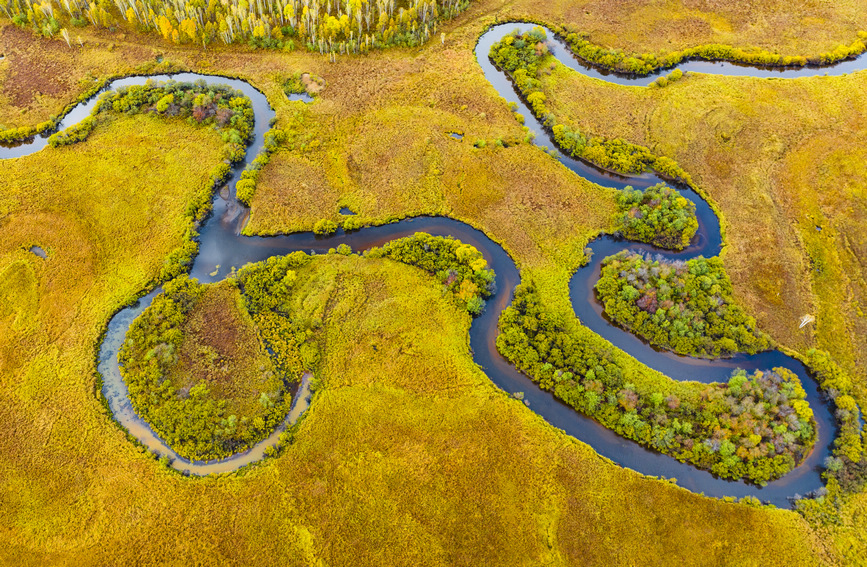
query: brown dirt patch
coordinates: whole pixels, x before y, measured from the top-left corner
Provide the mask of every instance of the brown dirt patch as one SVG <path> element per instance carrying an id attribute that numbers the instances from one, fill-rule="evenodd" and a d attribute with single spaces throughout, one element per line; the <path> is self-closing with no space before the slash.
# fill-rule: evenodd
<path id="1" fill-rule="evenodd" d="M 186 338 L 180 353 L 180 366 L 189 373 L 193 384 L 202 379 L 212 382 L 224 382 L 231 381 L 235 373 L 235 359 L 241 355 L 240 349 L 254 347 L 253 354 L 258 350 L 256 334 L 242 316 L 236 303 L 236 292 L 228 286 L 220 286 L 210 290 L 198 301 L 184 330 Z"/>
<path id="2" fill-rule="evenodd" d="M 325 87 L 325 83 L 323 79 L 318 78 L 314 79 L 309 73 L 303 73 L 300 78 L 308 94 L 313 95 L 320 93 Z"/>
<path id="3" fill-rule="evenodd" d="M 11 103 L 16 106 L 24 107 L 32 103 L 37 95 L 47 95 L 55 97 L 67 92 L 72 85 L 68 78 L 73 65 L 71 61 L 74 57 L 70 49 L 65 43 L 53 41 L 36 42 L 31 31 L 12 26 L 0 27 L 0 53 L 5 54 L 9 67 L 9 78 L 3 85 L 3 90 Z M 34 57 L 31 52 L 35 49 L 39 49 L 39 57 Z"/>

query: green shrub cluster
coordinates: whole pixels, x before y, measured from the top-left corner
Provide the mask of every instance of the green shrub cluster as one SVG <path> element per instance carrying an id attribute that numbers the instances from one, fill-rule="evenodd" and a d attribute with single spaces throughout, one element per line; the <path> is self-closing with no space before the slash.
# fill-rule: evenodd
<path id="1" fill-rule="evenodd" d="M 680 250 L 688 246 L 698 227 L 698 221 L 695 214 L 695 205 L 676 190 L 663 184 L 659 184 L 641 191 L 628 187 L 618 195 L 617 201 L 619 212 L 617 221 L 621 232 L 625 238 L 653 244 L 663 248 Z"/>
<path id="2" fill-rule="evenodd" d="M 576 56 L 592 64 L 625 73 L 637 75 L 646 75 L 661 69 L 672 67 L 688 59 L 701 59 L 715 61 L 727 61 L 760 66 L 804 66 L 810 64 L 828 64 L 857 56 L 865 51 L 865 39 L 859 32 L 859 38 L 849 45 L 840 45 L 832 51 L 814 57 L 796 56 L 786 56 L 759 49 L 745 49 L 719 44 L 710 44 L 668 53 L 631 55 L 620 50 L 603 48 L 590 42 L 585 33 L 581 33 L 562 27 L 556 32 L 565 41 Z"/>
<path id="3" fill-rule="evenodd" d="M 91 115 L 86 117 L 76 124 L 67 128 L 61 132 L 54 133 L 49 137 L 48 142 L 51 147 L 56 147 L 70 145 L 85 140 L 93 130 L 96 124 L 95 116 Z"/>
<path id="4" fill-rule="evenodd" d="M 604 139 L 587 135 L 558 121 L 556 116 L 548 109 L 546 95 L 542 92 L 538 74 L 549 55 L 545 44 L 546 36 L 544 29 L 538 27 L 526 33 L 514 32 L 492 46 L 490 56 L 493 63 L 510 77 L 520 94 L 531 108 L 534 115 L 541 120 L 551 130 L 554 141 L 566 154 L 591 162 L 603 168 L 624 173 L 638 173 L 649 170 L 654 170 L 669 178 L 690 183 L 690 178 L 672 159 L 655 157 L 648 148 L 630 143 L 620 139 Z"/>
<path id="5" fill-rule="evenodd" d="M 365 254 L 372 258 L 387 258 L 417 267 L 435 276 L 456 298 L 462 307 L 475 316 L 481 314 L 485 305 L 485 299 L 495 292 L 495 272 L 487 267 L 487 262 L 476 248 L 451 237 L 440 237 L 422 233 L 417 233 L 412 236 L 391 241 L 379 248 L 374 248 Z"/>
<path id="6" fill-rule="evenodd" d="M 661 88 L 665 87 L 672 83 L 676 82 L 683 77 L 683 72 L 679 69 L 675 69 L 666 75 L 658 77 L 651 85 Z"/>
<path id="7" fill-rule="evenodd" d="M 165 259 L 159 277 L 160 281 L 166 281 L 180 276 L 187 271 L 192 264 L 195 257 L 199 249 L 199 245 L 197 239 L 198 233 L 190 228 L 185 235 L 183 244 L 171 252 Z"/>
<path id="8" fill-rule="evenodd" d="M 624 251 L 603 260 L 602 274 L 596 286 L 598 295 L 610 320 L 657 346 L 692 356 L 723 356 L 738 352 L 755 353 L 770 348 L 769 338 L 757 329 L 755 319 L 749 316 L 734 302 L 731 283 L 719 258 L 697 258 L 687 261 L 652 260 L 642 255 Z"/>
<path id="9" fill-rule="evenodd" d="M 305 86 L 301 78 L 302 74 L 301 72 L 296 72 L 289 75 L 286 79 L 282 81 L 282 89 L 286 95 L 295 94 L 305 94 L 307 91 Z"/>
<path id="10" fill-rule="evenodd" d="M 185 391 L 179 390 L 170 377 L 178 359 L 178 352 L 184 339 L 184 323 L 207 287 L 184 275 L 166 283 L 164 290 L 132 325 L 120 353 L 120 360 L 133 407 L 178 454 L 188 459 L 205 460 L 225 457 L 248 448 L 265 437 L 283 420 L 291 404 L 288 388 L 289 383 L 298 379 L 303 371 L 312 371 L 319 362 L 319 354 L 315 336 L 316 324 L 294 316 L 290 301 L 297 268 L 307 264 L 309 257 L 300 252 L 244 267 L 233 279 L 241 293 L 245 307 L 255 324 L 259 338 L 269 355 L 281 387 L 269 393 L 262 392 L 258 400 L 262 410 L 255 416 L 227 414 L 227 401 L 214 396 L 204 380 Z"/>
<path id="11" fill-rule="evenodd" d="M 365 226 L 365 221 L 361 217 L 357 216 L 350 216 L 343 221 L 343 229 L 347 232 L 358 230 Z"/>
<path id="12" fill-rule="evenodd" d="M 759 484 L 778 478 L 795 467 L 809 451 L 815 440 L 815 422 L 798 377 L 784 368 L 750 374 L 737 370 L 726 384 L 672 383 L 671 392 L 638 387 L 625 379 L 623 369 L 613 362 L 609 349 L 601 338 L 589 341 L 568 329 L 558 315 L 541 304 L 538 293 L 530 282 L 517 287 L 514 302 L 502 314 L 497 345 L 500 352 L 544 389 L 552 391 L 558 398 L 625 437 L 726 478 L 743 478 Z"/>
<path id="13" fill-rule="evenodd" d="M 0 131 L 0 144 L 11 144 L 25 140 L 34 136 L 42 132 L 48 131 L 55 127 L 59 120 L 54 119 L 40 123 L 36 127 L 26 126 L 18 128 L 7 129 Z"/>
<path id="14" fill-rule="evenodd" d="M 826 474 L 837 481 L 842 490 L 852 493 L 860 491 L 867 483 L 867 452 L 864 447 L 867 443 L 867 435 L 862 429 L 862 413 L 853 395 L 853 384 L 851 378 L 835 363 L 827 352 L 811 348 L 807 353 L 805 362 L 817 379 L 823 391 L 835 405 L 835 418 L 839 428 L 834 447 L 834 454 L 826 463 Z"/>
<path id="15" fill-rule="evenodd" d="M 313 229 L 314 233 L 318 235 L 325 236 L 333 234 L 338 230 L 339 226 L 336 222 L 329 219 L 321 219 L 315 223 Z"/>
<path id="16" fill-rule="evenodd" d="M 307 265 L 312 258 L 300 251 L 283 256 L 271 257 L 264 261 L 243 267 L 236 276 L 236 280 L 241 288 L 247 309 L 253 317 L 261 336 L 268 348 L 279 371 L 285 375 L 298 374 L 302 371 L 314 372 L 319 360 L 319 349 L 315 334 L 321 323 L 318 319 L 299 316 L 292 307 L 293 288 L 297 278 L 297 270 Z"/>
<path id="17" fill-rule="evenodd" d="M 275 256 L 258 263 L 245 266 L 238 273 L 236 278 L 242 288 L 248 309 L 252 313 L 258 313 L 266 311 L 274 311 L 285 312 L 297 274 L 297 269 L 307 265 L 312 258 L 300 251 L 283 256 Z"/>
<path id="18" fill-rule="evenodd" d="M 161 84 L 149 81 L 144 85 L 122 87 L 104 94 L 94 108 L 91 115 L 78 124 L 49 137 L 49 144 L 53 147 L 84 141 L 94 127 L 96 118 L 101 112 L 121 112 L 131 115 L 143 113 L 174 117 L 184 117 L 192 124 L 211 125 L 220 130 L 227 145 L 226 158 L 233 162 L 242 159 L 253 131 L 254 114 L 250 100 L 242 93 L 221 85 L 209 86 L 203 81 L 184 83 L 171 81 Z"/>
<path id="19" fill-rule="evenodd" d="M 268 164 L 273 153 L 286 138 L 286 134 L 281 130 L 275 128 L 271 128 L 265 133 L 263 149 L 255 159 L 247 165 L 236 185 L 236 198 L 245 205 L 250 206 L 252 199 L 255 194 L 258 179 L 261 169 Z"/>

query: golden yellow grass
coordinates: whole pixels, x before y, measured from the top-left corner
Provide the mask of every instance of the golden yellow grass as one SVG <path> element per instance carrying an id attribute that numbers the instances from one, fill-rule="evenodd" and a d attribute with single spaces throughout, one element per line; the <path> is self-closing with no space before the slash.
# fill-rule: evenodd
<path id="1" fill-rule="evenodd" d="M 813 564 L 816 546 L 800 517 L 790 512 L 759 510 L 708 499 L 613 466 L 581 444 L 553 430 L 527 408 L 498 391 L 473 364 L 467 345 L 468 316 L 442 297 L 438 283 L 412 268 L 390 262 L 333 256 L 316 260 L 306 281 L 323 290 L 323 278 L 335 281 L 325 322 L 323 385 L 293 443 L 280 456 L 238 476 L 189 480 L 165 470 L 127 440 L 95 397 L 93 355 L 100 328 L 114 308 L 159 271 L 160 261 L 181 239 L 180 209 L 196 187 L 188 163 L 202 163 L 201 177 L 211 168 L 193 152 L 218 153 L 216 135 L 137 116 L 101 125 L 85 143 L 0 164 L 15 196 L 4 201 L 4 214 L 27 215 L 16 230 L 3 231 L 2 272 L 14 264 L 31 266 L 33 275 L 16 277 L 22 284 L 7 291 L 22 320 L 36 319 L 28 334 L 5 333 L 0 409 L 4 555 L 19 562 L 92 564 L 169 562 L 306 564 L 357 561 L 369 564 L 520 564 L 631 561 L 650 563 L 673 557 L 686 561 L 695 556 L 694 544 L 714 546 L 702 556 L 722 561 L 733 554 L 754 565 L 782 557 L 794 564 Z M 69 223 L 37 224 L 42 213 L 58 208 L 76 214 Z M 51 251 L 46 262 L 21 249 L 35 242 Z M 126 265 L 143 266 L 138 278 L 120 279 Z M 663 537 L 646 542 L 649 521 Z M 749 539 L 730 535 L 744 528 L 756 534 Z M 106 164 L 125 182 L 112 184 Z"/>
<path id="2" fill-rule="evenodd" d="M 325 314 L 322 386 L 292 443 L 277 457 L 238 475 L 192 479 L 165 470 L 126 440 L 92 396 L 86 374 L 67 365 L 78 358 L 88 362 L 88 349 L 71 345 L 56 351 L 58 380 L 45 380 L 52 361 L 39 356 L 23 362 L 18 388 L 4 389 L 3 423 L 15 426 L 17 435 L 3 437 L 4 554 L 33 563 L 138 564 L 195 562 L 199 564 L 538 565 L 689 562 L 698 555 L 717 564 L 736 556 L 741 564 L 764 564 L 777 560 L 809 566 L 819 559 L 802 519 L 790 512 L 757 509 L 705 498 L 609 464 L 587 447 L 551 428 L 522 404 L 496 389 L 473 363 L 467 348 L 468 315 L 443 298 L 439 283 L 415 269 L 386 260 L 331 256 L 317 259 L 298 276 L 319 291 L 325 278 L 335 281 Z M 47 397 L 24 408 L 10 402 L 23 387 Z"/>
<path id="3" fill-rule="evenodd" d="M 847 528 L 822 541 L 792 512 L 759 510 L 706 499 L 613 466 L 496 390 L 471 362 L 466 339 L 467 318 L 445 303 L 435 285 L 409 268 L 349 259 L 328 259 L 343 264 L 326 326 L 324 386 L 296 438 L 282 456 L 238 477 L 189 480 L 163 471 L 124 438 L 96 400 L 93 355 L 99 333 L 112 311 L 158 273 L 163 257 L 181 241 L 183 204 L 195 188 L 188 164 L 204 180 L 220 145 L 215 137 L 141 117 L 99 128 L 85 144 L 0 164 L 6 187 L 0 194 L 0 298 L 14 298 L 12 309 L 0 308 L 3 327 L 0 374 L 0 505 L 8 518 L 0 528 L 8 558 L 28 557 L 35 563 L 211 562 L 344 563 L 350 558 L 373 564 L 482 564 L 669 563 L 810 564 L 853 553 L 846 542 L 864 531 L 857 503 L 847 510 Z M 67 58 L 45 48 L 49 41 L 33 39 L 0 66 L 0 124 L 35 124 L 60 110 L 85 87 L 74 83 L 20 105 L 11 104 L 13 68 L 46 60 L 58 75 L 106 77 L 149 63 L 158 52 L 180 68 L 240 75 L 268 94 L 282 129 L 297 129 L 296 150 L 278 152 L 261 176 L 250 228 L 266 232 L 305 228 L 347 204 L 371 222 L 421 212 L 453 215 L 483 229 L 541 278 L 551 301 L 567 306 L 565 283 L 590 235 L 610 228 L 611 193 L 578 181 L 548 157 L 525 143 L 497 149 L 494 140 L 519 141 L 524 133 L 474 63 L 473 43 L 503 3 L 482 0 L 447 28 L 446 43 L 330 63 L 316 55 L 170 46 L 152 38 L 81 30 L 87 46 Z M 812 162 L 786 169 L 830 228 L 815 234 L 792 223 L 779 160 L 752 164 L 775 137 L 794 142 L 799 119 L 818 128 L 829 108 L 839 122 L 825 134 L 834 141 L 855 100 L 833 85 L 853 78 L 815 79 L 803 94 L 778 90 L 778 80 L 757 88 L 758 111 L 737 96 L 745 83 L 721 78 L 703 91 L 687 91 L 694 77 L 651 94 L 593 83 L 565 85 L 566 96 L 612 104 L 574 105 L 571 119 L 594 133 L 627 137 L 677 159 L 724 208 L 731 245 L 725 259 L 741 299 L 776 339 L 801 348 L 813 341 L 831 348 L 830 321 L 849 334 L 832 352 L 851 370 L 858 360 L 856 316 L 832 316 L 837 302 L 857 314 L 857 287 L 838 275 L 858 267 L 859 245 L 839 246 L 845 226 L 864 226 L 854 204 L 864 179 L 851 151 L 822 153 L 825 179 L 841 193 L 816 189 Z M 748 22 L 733 27 L 732 42 L 814 52 L 850 33 L 842 15 L 828 15 L 827 34 L 787 36 L 792 28 L 768 26 L 768 44 L 751 37 Z M 327 87 L 310 108 L 281 98 L 277 75 L 298 69 L 324 77 Z M 804 250 L 789 243 L 798 234 L 832 266 L 818 294 L 806 272 Z M 815 339 L 803 338 L 788 327 L 801 306 L 825 306 Z M 665 34 L 608 33 L 613 45 L 655 50 Z M 679 45 L 693 45 L 690 25 L 672 26 Z M 22 250 L 33 243 L 52 249 L 46 263 Z M 776 277 L 789 298 L 780 303 L 764 277 Z M 810 118 L 805 102 L 817 98 L 827 107 Z M 817 159 L 806 146 L 793 161 Z M 626 31 L 627 20 L 598 23 Z M 738 197 L 743 203 L 742 221 L 732 212 Z M 772 191 L 743 191 L 745 181 Z M 737 103 L 711 105 L 723 93 Z M 462 143 L 446 137 L 446 131 L 463 132 Z M 484 150 L 470 148 L 476 138 L 488 141 Z M 820 243 L 832 233 L 836 248 Z"/>
<path id="4" fill-rule="evenodd" d="M 783 0 L 755 2 L 720 0 L 634 0 L 627 2 L 614 2 L 606 0 L 506 0 L 500 3 L 499 16 L 501 20 L 526 18 L 551 24 L 560 24 L 587 33 L 590 41 L 599 45 L 638 54 L 679 51 L 686 48 L 714 43 L 746 48 L 755 47 L 786 55 L 815 55 L 831 51 L 839 45 L 848 45 L 857 39 L 857 32 L 867 28 L 867 5 L 857 0 L 787 2 Z"/>

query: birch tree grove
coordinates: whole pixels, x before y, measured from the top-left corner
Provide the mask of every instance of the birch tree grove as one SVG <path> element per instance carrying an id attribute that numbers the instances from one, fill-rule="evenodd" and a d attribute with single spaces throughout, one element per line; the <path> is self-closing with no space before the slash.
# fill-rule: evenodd
<path id="1" fill-rule="evenodd" d="M 60 31 L 62 22 L 77 26 L 115 27 L 121 25 L 133 25 L 139 30 L 159 33 L 166 41 L 207 45 L 217 40 L 227 44 L 246 42 L 256 46 L 293 49 L 298 47 L 323 53 L 360 53 L 391 46 L 414 46 L 429 40 L 439 22 L 454 17 L 468 6 L 469 0 L 115 0 L 0 0 L 0 16 L 5 16 L 21 27 L 31 27 L 49 38 Z"/>

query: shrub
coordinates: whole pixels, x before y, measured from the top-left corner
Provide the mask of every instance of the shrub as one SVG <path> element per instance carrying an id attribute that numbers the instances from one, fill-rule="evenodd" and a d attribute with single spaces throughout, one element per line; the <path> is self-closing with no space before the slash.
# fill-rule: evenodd
<path id="1" fill-rule="evenodd" d="M 861 419 L 862 412 L 853 396 L 853 386 L 851 378 L 832 359 L 828 353 L 817 349 L 809 349 L 805 362 L 816 377 L 823 390 L 834 403 L 836 409 L 835 416 L 839 430 L 834 445 L 834 456 L 826 462 L 826 475 L 837 483 L 842 491 L 852 493 L 860 491 L 867 483 L 867 451 L 865 451 Z"/>
<path id="2" fill-rule="evenodd" d="M 156 111 L 161 113 L 165 113 L 174 102 L 174 94 L 167 94 L 158 101 L 155 106 Z"/>
<path id="3" fill-rule="evenodd" d="M 343 226 L 344 230 L 348 232 L 361 229 L 364 225 L 364 223 L 358 216 L 352 216 L 343 221 Z"/>
<path id="4" fill-rule="evenodd" d="M 249 206 L 256 189 L 256 182 L 251 179 L 247 179 L 241 178 L 236 184 L 236 198 L 241 202 Z"/>
<path id="5" fill-rule="evenodd" d="M 330 235 L 336 232 L 338 228 L 337 223 L 329 219 L 321 219 L 315 223 L 313 230 L 315 234 L 320 235 Z"/>
<path id="6" fill-rule="evenodd" d="M 756 320 L 749 316 L 734 302 L 731 283 L 719 258 L 698 258 L 687 261 L 652 260 L 641 255 L 624 251 L 603 260 L 602 274 L 596 286 L 597 293 L 604 306 L 606 314 L 617 324 L 648 340 L 651 344 L 693 356 L 722 356 L 738 352 L 754 353 L 770 348 L 770 339 L 756 328 Z"/>
<path id="7" fill-rule="evenodd" d="M 48 142 L 51 147 L 56 147 L 74 144 L 87 138 L 95 126 L 96 122 L 95 117 L 91 115 L 84 118 L 78 124 L 71 126 L 63 131 L 53 134 L 49 137 Z"/>
<path id="8" fill-rule="evenodd" d="M 670 187 L 660 184 L 641 191 L 628 187 L 618 195 L 617 201 L 619 212 L 618 223 L 623 236 L 629 239 L 653 244 L 660 247 L 672 249 L 683 249 L 688 245 L 698 228 L 698 223 L 695 213 L 695 205 Z"/>

